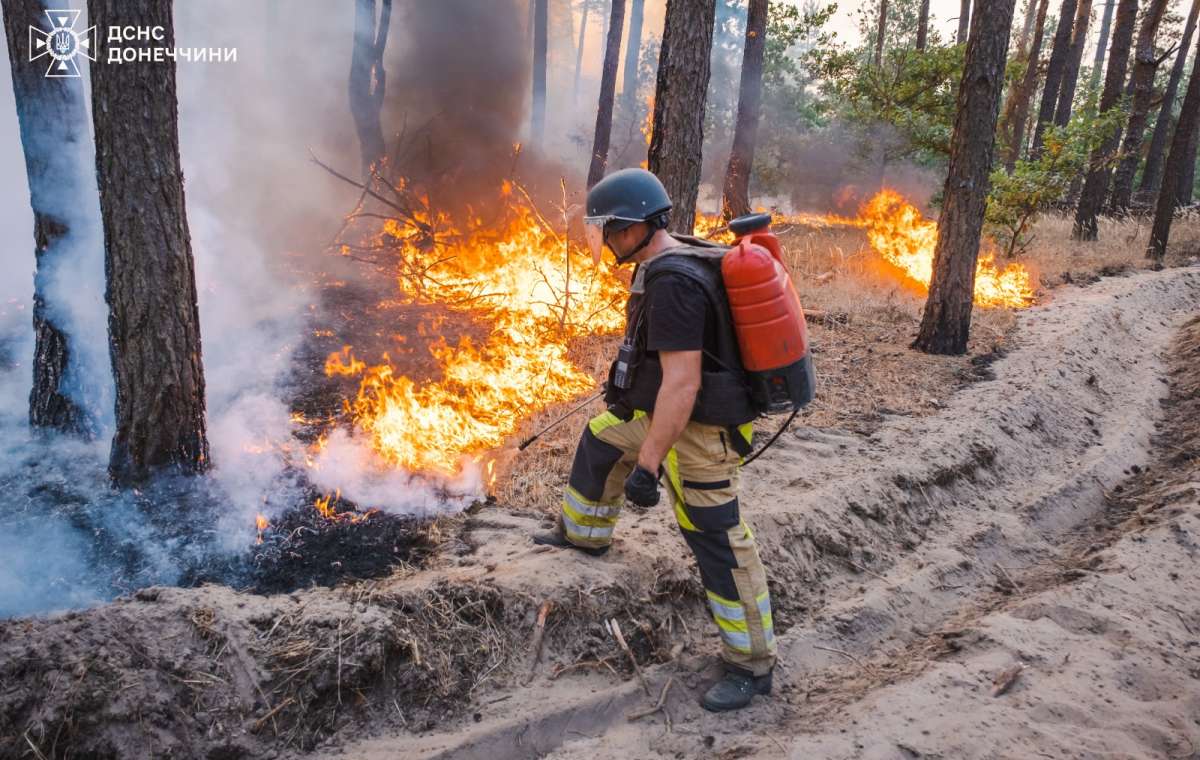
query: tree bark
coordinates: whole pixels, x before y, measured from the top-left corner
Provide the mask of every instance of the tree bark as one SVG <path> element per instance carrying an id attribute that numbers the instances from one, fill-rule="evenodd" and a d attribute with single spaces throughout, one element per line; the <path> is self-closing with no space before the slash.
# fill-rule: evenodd
<path id="1" fill-rule="evenodd" d="M 625 0 L 611 0 L 611 7 L 594 137 L 594 141 L 587 181 L 587 185 L 589 189 L 603 178 L 606 169 L 611 133 L 617 71 L 621 48 L 621 39 L 624 22 Z"/>
<path id="2" fill-rule="evenodd" d="M 1086 44 L 1091 12 L 1092 0 L 1078 0 L 1078 4 L 1065 68 L 1053 121 L 1056 126 L 1065 126 L 1070 120 L 1084 49 Z"/>
<path id="3" fill-rule="evenodd" d="M 1171 144 L 1162 182 L 1157 199 L 1154 219 L 1147 252 L 1148 257 L 1160 263 L 1165 255 L 1171 226 L 1176 208 L 1176 203 L 1189 159 L 1194 169 L 1196 137 L 1200 131 L 1200 66 L 1193 65 L 1181 111 Z M 1200 61 L 1200 40 L 1198 40 L 1196 60 Z"/>
<path id="4" fill-rule="evenodd" d="M 651 141 L 648 153 L 648 169 L 660 178 L 673 202 L 670 230 L 690 235 L 693 230 L 702 163 L 703 126 L 707 88 L 710 76 L 710 58 L 715 20 L 715 0 L 668 0 L 658 66 Z"/>
<path id="5" fill-rule="evenodd" d="M 533 59 L 530 140 L 532 144 L 540 146 L 544 137 L 546 97 L 547 65 L 548 7 L 548 0 L 530 0 L 534 3 L 533 20 Z"/>
<path id="6" fill-rule="evenodd" d="M 349 81 L 349 97 L 351 111 L 360 145 L 363 179 L 370 179 L 372 168 L 387 155 L 380 117 L 386 81 L 383 59 L 390 23 L 391 0 L 381 0 L 381 9 L 377 21 L 375 0 L 355 0 L 355 27 Z"/>
<path id="7" fill-rule="evenodd" d="M 1118 164 L 1114 174 L 1110 211 L 1119 215 L 1128 214 L 1136 171 L 1141 159 L 1141 150 L 1151 105 L 1155 95 L 1154 81 L 1158 65 L 1154 43 L 1158 28 L 1167 7 L 1167 0 L 1153 0 L 1145 13 L 1138 35 L 1132 79 L 1133 93 L 1129 119 L 1124 131 L 1124 139 Z"/>
<path id="8" fill-rule="evenodd" d="M 1059 94 L 1065 73 L 1071 45 L 1071 32 L 1078 0 L 1063 0 L 1049 60 L 1047 66 L 1044 85 L 1030 154 L 1036 157 L 1041 154 L 1045 129 L 1054 119 Z"/>
<path id="9" fill-rule="evenodd" d="M 1140 203 L 1149 203 L 1157 192 L 1162 177 L 1163 159 L 1172 120 L 1179 87 L 1187 60 L 1191 41 L 1200 11 L 1200 0 L 1193 0 L 1176 56 L 1163 97 L 1136 197 Z"/>
<path id="10" fill-rule="evenodd" d="M 630 114 L 631 120 L 637 112 L 637 94 L 640 80 L 639 73 L 642 28 L 643 24 L 645 0 L 632 0 L 630 8 L 629 30 L 626 43 L 622 92 L 623 112 Z"/>
<path id="11" fill-rule="evenodd" d="M 573 85 L 573 99 L 577 98 L 578 94 L 581 75 L 582 60 L 586 39 L 586 32 L 588 21 L 591 0 L 582 0 L 581 7 L 581 20 L 576 55 Z"/>
<path id="12" fill-rule="evenodd" d="M 1176 194 L 1178 205 L 1186 207 L 1192 205 L 1195 167 L 1197 159 L 1197 153 L 1200 146 L 1200 130 L 1192 134 L 1188 142 L 1188 146 L 1182 157 L 1183 165 L 1181 169 L 1182 173 L 1178 185 Z"/>
<path id="13" fill-rule="evenodd" d="M 1038 65 L 1044 38 L 1045 21 L 1047 16 L 1049 0 L 1041 0 L 1038 4 L 1033 36 L 1026 59 L 1026 68 L 1022 79 L 1013 90 L 1006 105 L 1003 123 L 1005 128 L 1006 145 L 1005 164 L 1006 171 L 1011 174 L 1023 153 L 1032 99 L 1037 87 Z"/>
<path id="14" fill-rule="evenodd" d="M 749 188 L 760 116 L 762 78 L 768 15 L 768 0 L 749 0 L 746 38 L 741 73 L 737 116 L 730 157 L 724 180 L 722 214 L 726 221 L 750 213 Z"/>
<path id="15" fill-rule="evenodd" d="M 108 470 L 116 483 L 126 485 L 146 480 L 154 471 L 169 467 L 185 473 L 198 473 L 209 468 L 209 455 L 205 427 L 205 392 L 196 286 L 179 155 L 175 63 L 169 59 L 94 66 L 91 73 L 97 174 L 105 239 L 106 300 L 109 306 L 110 351 L 116 383 L 116 428 Z M 165 40 L 143 43 L 171 48 L 175 45 L 171 0 L 88 0 L 89 21 L 103 31 L 112 26 L 163 29 Z"/>
<path id="16" fill-rule="evenodd" d="M 31 426 L 87 435 L 95 434 L 95 419 L 71 396 L 85 389 L 68 387 L 69 370 L 74 362 L 69 338 L 53 313 L 45 289 L 48 272 L 71 264 L 74 251 L 71 236 L 96 223 L 83 210 L 93 208 L 94 200 L 83 196 L 92 185 L 88 166 L 90 142 L 82 79 L 75 77 L 47 77 L 51 57 L 30 49 L 30 26 L 45 29 L 49 23 L 44 11 L 63 5 L 53 0 L 3 0 L 2 5 L 16 109 L 33 214 L 35 276 L 32 318 L 35 340 L 28 418 Z"/>
<path id="17" fill-rule="evenodd" d="M 996 124 L 1005 77 L 1005 65 L 1016 0 L 993 0 L 977 5 L 966 50 L 964 71 L 957 98 L 957 107 L 942 214 L 939 220 L 930 290 L 914 347 L 927 353 L 960 354 L 966 352 L 973 304 L 974 282 L 995 140 Z"/>
<path id="18" fill-rule="evenodd" d="M 1106 197 L 1111 173 L 1109 165 L 1113 154 L 1120 142 L 1120 136 L 1114 133 L 1098 144 L 1089 157 L 1087 173 L 1080 193 L 1071 236 L 1077 240 L 1097 240 L 1097 217 Z M 1137 0 L 1119 0 L 1107 63 L 1104 85 L 1099 104 L 1099 112 L 1104 113 L 1119 105 L 1125 86 L 1125 79 L 1137 12 Z"/>
<path id="19" fill-rule="evenodd" d="M 928 26 L 929 18 L 930 0 L 921 0 L 919 8 L 917 30 L 915 47 L 919 51 L 923 51 L 927 49 Z"/>
<path id="20" fill-rule="evenodd" d="M 1105 0 L 1105 8 L 1100 29 L 1091 72 L 1089 86 L 1089 92 L 1095 92 L 1099 85 L 1104 62 L 1105 51 L 1108 44 L 1112 18 L 1116 0 Z"/>
<path id="21" fill-rule="evenodd" d="M 877 67 L 882 65 L 888 14 L 889 0 L 879 0 L 879 9 L 876 38 L 874 52 L 874 62 Z"/>
<path id="22" fill-rule="evenodd" d="M 971 10 L 972 4 L 971 0 L 960 0 L 960 14 L 958 18 L 958 26 L 955 40 L 956 44 L 963 44 L 967 42 L 970 25 Z"/>

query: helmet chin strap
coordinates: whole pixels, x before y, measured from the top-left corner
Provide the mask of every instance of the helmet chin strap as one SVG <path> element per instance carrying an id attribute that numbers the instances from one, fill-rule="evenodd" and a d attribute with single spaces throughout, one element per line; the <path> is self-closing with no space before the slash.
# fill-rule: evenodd
<path id="1" fill-rule="evenodd" d="M 660 229 L 665 229 L 666 225 L 662 223 L 658 218 L 653 220 L 648 220 L 650 223 L 650 229 L 637 246 L 624 256 L 616 255 L 616 260 L 618 264 L 623 264 L 627 262 L 637 255 L 640 251 L 646 247 Z"/>

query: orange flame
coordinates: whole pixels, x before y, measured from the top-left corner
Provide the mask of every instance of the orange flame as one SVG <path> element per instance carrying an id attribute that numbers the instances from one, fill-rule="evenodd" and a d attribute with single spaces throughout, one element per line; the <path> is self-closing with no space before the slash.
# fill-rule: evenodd
<path id="1" fill-rule="evenodd" d="M 439 303 L 450 313 L 462 313 L 491 324 L 489 332 L 480 342 L 464 336 L 453 345 L 441 336 L 429 347 L 440 368 L 440 378 L 421 382 L 407 376 L 385 356 L 383 363 L 370 367 L 353 355 L 351 346 L 327 357 L 326 374 L 359 376 L 360 386 L 348 409 L 358 430 L 370 437 L 372 448 L 389 463 L 408 470 L 456 476 L 468 461 L 483 465 L 482 454 L 500 447 L 525 418 L 553 404 L 571 399 L 597 386 L 592 373 L 573 359 L 568 350 L 572 340 L 586 335 L 617 332 L 622 326 L 624 287 L 609 268 L 593 268 L 586 250 L 563 237 L 535 210 L 522 189 L 505 182 L 500 200 L 507 205 L 506 221 L 488 225 L 474 217 L 463 230 L 442 215 L 420 220 L 429 229 L 438 229 L 437 244 L 422 244 L 414 238 L 422 233 L 389 220 L 381 233 L 403 244 L 407 272 L 420 271 L 421 275 L 396 278 L 402 294 L 415 303 Z M 494 470 L 487 471 L 486 480 L 494 480 Z"/>
<path id="2" fill-rule="evenodd" d="M 937 223 L 924 218 L 918 209 L 893 190 L 883 189 L 865 203 L 855 217 L 816 214 L 776 215 L 775 225 L 799 225 L 811 227 L 850 226 L 864 229 L 871 247 L 884 259 L 900 269 L 906 278 L 927 294 L 932 277 L 934 256 L 937 238 Z M 1001 266 L 996 262 L 994 252 L 984 250 L 977 258 L 974 301 L 978 306 L 1019 308 L 1029 306 L 1035 300 L 1030 272 L 1017 262 Z M 696 235 L 710 234 L 724 226 L 718 215 L 697 216 Z"/>
<path id="3" fill-rule="evenodd" d="M 264 533 L 270 526 L 269 522 L 265 516 L 261 514 L 256 514 L 256 523 L 257 535 L 256 544 L 262 544 L 264 539 L 263 538 Z"/>

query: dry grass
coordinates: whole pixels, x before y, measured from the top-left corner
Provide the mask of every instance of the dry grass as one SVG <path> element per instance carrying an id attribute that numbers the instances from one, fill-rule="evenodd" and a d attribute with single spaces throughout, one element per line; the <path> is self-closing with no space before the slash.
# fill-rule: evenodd
<path id="1" fill-rule="evenodd" d="M 976 308 L 969 354 L 959 357 L 929 356 L 909 349 L 918 327 L 925 296 L 871 250 L 862 231 L 853 229 L 812 229 L 799 227 L 780 232 L 803 304 L 837 316 L 808 325 L 819 382 L 817 397 L 796 424 L 871 433 L 887 415 L 923 415 L 938 411 L 959 387 L 988 375 L 987 363 L 1004 350 L 1017 319 L 1014 309 Z M 1049 298 L 1051 289 L 1065 283 L 1088 283 L 1101 276 L 1149 267 L 1144 255 L 1149 223 L 1145 219 L 1102 220 L 1098 242 L 1082 243 L 1070 240 L 1071 217 L 1056 215 L 1041 219 L 1028 252 L 1016 258 L 1033 272 L 1039 300 Z M 510 453 L 494 491 L 498 500 L 507 507 L 552 513 L 565 483 L 580 429 L 587 416 L 604 410 L 600 401 L 563 424 L 521 454 Z M 1175 223 L 1167 265 L 1180 265 L 1200 254 L 1200 217 L 1193 215 Z M 616 338 L 594 339 L 576 349 L 576 357 L 601 381 L 616 344 Z M 522 437 L 551 422 L 572 406 L 568 403 L 545 411 L 527 420 Z M 762 429 L 774 430 L 776 420 L 760 423 Z"/>

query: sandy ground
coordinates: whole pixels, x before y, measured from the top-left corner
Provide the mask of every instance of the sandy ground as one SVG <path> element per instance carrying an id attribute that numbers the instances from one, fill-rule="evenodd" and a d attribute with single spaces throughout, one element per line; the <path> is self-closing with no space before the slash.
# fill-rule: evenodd
<path id="1" fill-rule="evenodd" d="M 768 565 L 782 649 L 775 696 L 733 716 L 703 714 L 694 701 L 713 676 L 716 643 L 688 554 L 665 509 L 624 516 L 613 552 L 597 559 L 540 550 L 527 541 L 539 520 L 529 512 L 492 506 L 451 525 L 434 565 L 375 582 L 261 598 L 220 587 L 151 590 L 87 612 L 0 623 L 0 756 L 191 757 L 276 756 L 301 752 L 344 758 L 439 757 L 871 757 L 1186 756 L 1200 745 L 1195 677 L 1200 611 L 1192 537 L 1198 526 L 1193 495 L 1135 531 L 1111 523 L 1111 495 L 1152 460 L 1151 438 L 1166 398 L 1170 341 L 1200 305 L 1200 269 L 1193 267 L 1111 278 L 1056 290 L 1044 305 L 1022 313 L 1005 353 L 976 368 L 984 378 L 938 400 L 936 414 L 887 414 L 873 430 L 799 427 L 747 472 L 746 509 Z M 604 628 L 605 619 L 618 619 L 650 682 L 647 698 Z M 540 662 L 531 662 L 530 643 L 537 609 L 552 602 Z M 1003 696 L 991 697 L 992 678 L 1020 660 L 1026 667 Z M 665 710 L 631 723 L 626 716 L 653 703 L 669 679 Z"/>
<path id="2" fill-rule="evenodd" d="M 1200 271 L 1193 269 L 1115 278 L 1057 292 L 1052 302 L 1021 315 L 1015 347 L 991 366 L 995 379 L 961 389 L 940 414 L 918 419 L 896 416 L 869 437 L 838 430 L 799 429 L 748 482 L 747 509 L 762 543 L 785 628 L 776 696 L 736 715 L 708 716 L 693 701 L 714 674 L 707 641 L 687 636 L 683 656 L 649 673 L 653 697 L 670 678 L 667 712 L 629 723 L 625 715 L 653 703 L 632 682 L 605 688 L 612 678 L 579 679 L 574 689 L 560 681 L 541 681 L 475 713 L 476 722 L 445 732 L 355 742 L 330 756 L 345 757 L 725 757 L 1135 757 L 1188 756 L 1199 743 L 1196 636 L 1200 623 L 1192 533 L 1200 520 L 1193 501 L 1160 525 L 1113 538 L 1112 548 L 1097 551 L 1108 528 L 1109 495 L 1151 460 L 1151 437 L 1167 390 L 1165 357 L 1183 319 L 1200 305 Z M 598 561 L 555 558 L 555 574 L 574 583 L 582 565 L 595 585 L 641 558 L 647 541 L 659 555 L 675 551 L 662 520 L 649 516 L 627 527 L 613 557 Z M 992 697 L 993 678 L 1021 662 L 1023 669 L 1004 695 Z"/>

